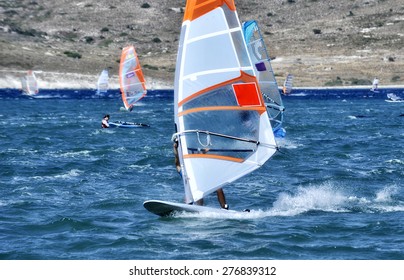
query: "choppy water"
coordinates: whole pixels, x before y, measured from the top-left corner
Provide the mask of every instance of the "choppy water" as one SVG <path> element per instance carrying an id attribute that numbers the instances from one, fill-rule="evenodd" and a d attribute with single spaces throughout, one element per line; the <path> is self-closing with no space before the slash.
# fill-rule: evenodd
<path id="1" fill-rule="evenodd" d="M 233 209 L 251 208 L 251 212 L 232 215 L 185 214 L 170 218 L 161 218 L 146 211 L 141 204 L 149 198 L 182 202 L 183 194 L 182 182 L 175 170 L 170 139 L 174 129 L 172 91 L 153 91 L 130 113 L 122 111 L 118 93 L 111 94 L 108 98 L 97 98 L 91 91 L 42 91 L 38 99 L 22 98 L 13 90 L 1 90 L 0 96 L 0 259 L 400 259 L 404 259 L 404 144 L 404 103 L 389 103 L 384 101 L 385 94 L 367 98 L 368 91 L 336 91 L 316 90 L 295 92 L 295 96 L 284 98 L 286 109 L 285 128 L 287 132 L 286 138 L 279 141 L 282 150 L 257 171 L 224 188 L 228 202 Z M 110 113 L 112 120 L 134 121 L 150 124 L 151 128 L 101 130 L 100 125 L 102 115 Z M 206 204 L 217 205 L 216 196 L 206 198 Z M 396 89 L 395 93 L 404 96 L 404 89 Z"/>

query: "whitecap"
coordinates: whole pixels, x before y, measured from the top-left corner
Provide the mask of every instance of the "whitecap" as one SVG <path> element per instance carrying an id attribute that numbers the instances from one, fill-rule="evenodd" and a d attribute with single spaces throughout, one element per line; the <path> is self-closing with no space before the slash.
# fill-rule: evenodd
<path id="1" fill-rule="evenodd" d="M 300 187 L 295 195 L 287 193 L 281 193 L 276 201 L 274 202 L 272 211 L 280 214 L 291 215 L 295 215 L 309 211 L 314 210 L 338 212 L 341 211 L 347 211 L 344 208 L 347 198 L 345 195 L 338 191 L 328 184 L 320 186 L 315 186 L 306 188 Z"/>
<path id="2" fill-rule="evenodd" d="M 393 201 L 392 196 L 396 195 L 398 192 L 398 187 L 396 186 L 388 186 L 377 192 L 376 195 L 375 201 L 378 202 L 391 202 Z"/>
<path id="3" fill-rule="evenodd" d="M 296 142 L 289 139 L 283 138 L 279 139 L 277 139 L 277 143 L 280 148 L 292 149 L 296 149 L 303 146 L 303 144 L 297 143 Z"/>
<path id="4" fill-rule="evenodd" d="M 404 162 L 398 159 L 390 159 L 392 160 L 387 160 L 386 163 L 397 164 L 403 165 L 404 163 Z"/>
<path id="5" fill-rule="evenodd" d="M 90 151 L 86 150 L 82 151 L 72 152 L 56 153 L 53 153 L 54 158 L 55 157 L 70 158 L 75 158 L 79 157 L 80 158 L 85 157 L 89 157 L 90 155 Z"/>
<path id="6" fill-rule="evenodd" d="M 50 176 L 33 176 L 32 178 L 36 180 L 44 180 L 61 179 L 69 179 L 81 176 L 83 173 L 84 172 L 76 169 L 73 169 L 67 172 L 67 173 Z"/>

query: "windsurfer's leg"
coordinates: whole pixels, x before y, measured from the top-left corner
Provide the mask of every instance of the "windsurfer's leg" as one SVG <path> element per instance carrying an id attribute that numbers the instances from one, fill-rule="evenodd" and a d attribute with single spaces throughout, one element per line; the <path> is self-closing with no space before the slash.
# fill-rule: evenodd
<path id="1" fill-rule="evenodd" d="M 228 209 L 228 205 L 227 205 L 224 193 L 222 189 L 221 188 L 217 190 L 217 194 L 218 200 L 220 204 L 221 208 Z"/>
<path id="2" fill-rule="evenodd" d="M 203 204 L 203 199 L 199 199 L 201 200 L 196 201 L 195 204 L 198 205 L 202 206 Z"/>

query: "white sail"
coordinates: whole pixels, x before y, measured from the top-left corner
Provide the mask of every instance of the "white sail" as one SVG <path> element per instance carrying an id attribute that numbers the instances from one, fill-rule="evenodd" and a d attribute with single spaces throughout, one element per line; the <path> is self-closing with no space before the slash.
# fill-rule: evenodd
<path id="1" fill-rule="evenodd" d="M 378 78 L 374 78 L 373 83 L 372 81 L 372 86 L 371 91 L 376 92 L 378 92 L 379 80 Z"/>
<path id="2" fill-rule="evenodd" d="M 106 69 L 104 69 L 99 76 L 97 83 L 97 94 L 106 94 L 108 90 L 109 84 L 109 77 L 108 70 Z"/>
<path id="3" fill-rule="evenodd" d="M 243 31 L 250 57 L 254 66 L 255 73 L 258 79 L 260 88 L 263 94 L 267 108 L 267 112 L 270 118 L 272 127 L 274 131 L 279 130 L 282 126 L 284 115 L 284 107 L 278 85 L 271 64 L 271 60 L 269 56 L 261 33 L 257 23 L 254 19 L 243 23 Z"/>
<path id="4" fill-rule="evenodd" d="M 292 90 L 293 76 L 292 74 L 288 74 L 284 82 L 283 89 L 282 88 L 283 94 L 287 95 L 291 93 Z"/>
<path id="5" fill-rule="evenodd" d="M 38 83 L 35 75 L 33 71 L 31 70 L 29 70 L 25 76 L 21 77 L 21 81 L 22 93 L 26 95 L 30 95 L 31 96 L 37 94 L 39 91 Z"/>
<path id="6" fill-rule="evenodd" d="M 182 25 L 176 68 L 174 112 L 176 131 L 174 135 L 179 141 L 179 152 L 186 198 L 186 202 L 196 201 L 235 180 L 246 175 L 263 165 L 276 151 L 276 144 L 264 101 L 247 49 L 233 0 L 188 0 Z"/>

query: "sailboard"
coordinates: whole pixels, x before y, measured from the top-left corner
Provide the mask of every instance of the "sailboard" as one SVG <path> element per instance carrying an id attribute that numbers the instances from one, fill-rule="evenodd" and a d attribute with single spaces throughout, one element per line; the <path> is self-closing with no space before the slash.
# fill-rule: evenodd
<path id="1" fill-rule="evenodd" d="M 370 90 L 371 91 L 375 93 L 376 93 L 380 92 L 378 90 L 379 83 L 379 79 L 378 78 L 374 78 L 373 83 L 372 81 L 372 86 Z"/>
<path id="2" fill-rule="evenodd" d="M 147 93 L 144 75 L 143 74 L 135 48 L 131 45 L 123 48 L 121 55 L 119 73 L 119 78 L 121 95 L 124 106 L 127 111 L 132 111 L 134 104 L 144 97 Z"/>
<path id="3" fill-rule="evenodd" d="M 282 90 L 283 94 L 286 95 L 290 94 L 292 92 L 293 76 L 292 74 L 288 74 L 286 78 L 285 79 Z"/>
<path id="4" fill-rule="evenodd" d="M 181 31 L 176 67 L 174 89 L 174 110 L 175 132 L 172 139 L 178 139 L 178 151 L 185 196 L 185 202 L 181 205 L 192 204 L 225 186 L 230 187 L 232 182 L 249 174 L 261 166 L 276 153 L 277 146 L 262 94 L 249 54 L 235 6 L 234 0 L 187 0 Z M 147 200 L 143 205 L 150 211 L 146 206 L 151 203 Z"/>
<path id="5" fill-rule="evenodd" d="M 190 204 L 171 202 L 159 200 L 149 200 L 144 202 L 144 207 L 149 211 L 157 215 L 162 216 L 169 216 L 177 212 L 188 212 L 195 213 L 206 212 L 219 214 L 228 213 L 237 213 L 237 211 L 231 210 L 227 210 L 216 208 L 206 206 L 202 206 Z"/>
<path id="6" fill-rule="evenodd" d="M 33 96 L 39 93 L 39 89 L 37 79 L 33 71 L 31 70 L 29 70 L 25 76 L 21 77 L 21 88 L 22 92 L 24 95 Z"/>
<path id="7" fill-rule="evenodd" d="M 242 26 L 245 39 L 247 44 L 247 48 L 254 68 L 255 74 L 258 80 L 260 88 L 264 97 L 265 102 L 273 130 L 275 134 L 279 131 L 285 131 L 282 127 L 284 116 L 285 107 L 284 107 L 279 89 L 271 63 L 271 61 L 263 38 L 257 23 L 254 19 L 243 23 Z M 283 133 L 278 135 L 286 135 Z"/>
<path id="8" fill-rule="evenodd" d="M 129 122 L 115 121 L 112 121 L 108 122 L 110 128 L 134 128 L 147 127 L 151 127 L 147 124 L 141 123 Z"/>
<path id="9" fill-rule="evenodd" d="M 109 85 L 109 73 L 107 69 L 104 69 L 100 74 L 97 81 L 97 94 L 100 95 L 104 95 L 107 93 Z"/>

